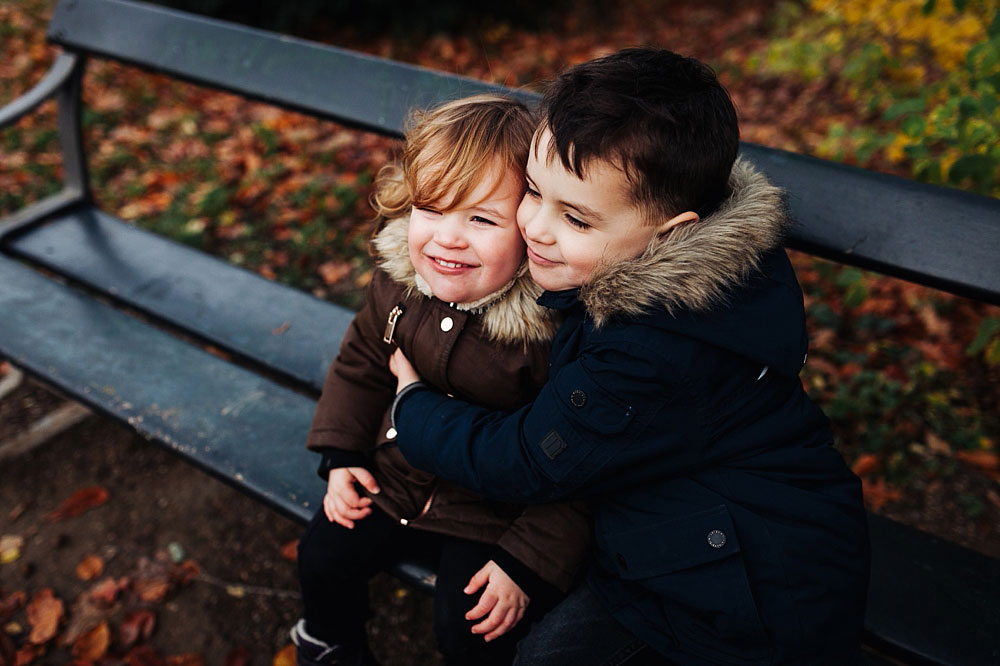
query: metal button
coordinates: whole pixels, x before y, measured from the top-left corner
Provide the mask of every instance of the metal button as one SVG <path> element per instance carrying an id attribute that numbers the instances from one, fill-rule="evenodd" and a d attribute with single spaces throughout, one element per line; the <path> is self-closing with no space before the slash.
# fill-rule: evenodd
<path id="1" fill-rule="evenodd" d="M 397 432 L 395 428 L 391 427 L 385 432 L 385 437 L 390 440 L 395 439 L 397 435 Z"/>
<path id="2" fill-rule="evenodd" d="M 719 549 L 725 546 L 727 539 L 726 535 L 720 530 L 713 530 L 708 533 L 707 538 L 708 544 L 713 548 Z"/>
<path id="3" fill-rule="evenodd" d="M 585 392 L 579 389 L 576 389 L 571 392 L 569 397 L 571 404 L 577 407 L 582 407 L 586 404 L 587 400 L 587 396 Z"/>
<path id="4" fill-rule="evenodd" d="M 616 560 L 622 569 L 628 569 L 627 563 L 624 557 L 620 552 L 616 556 Z"/>
<path id="5" fill-rule="evenodd" d="M 442 331 L 447 332 L 451 330 L 454 325 L 454 320 L 450 317 L 447 316 L 442 319 L 440 323 L 440 327 Z"/>
<path id="6" fill-rule="evenodd" d="M 406 526 L 407 526 L 409 521 L 406 519 L 405 518 L 401 518 L 399 521 L 401 525 Z"/>

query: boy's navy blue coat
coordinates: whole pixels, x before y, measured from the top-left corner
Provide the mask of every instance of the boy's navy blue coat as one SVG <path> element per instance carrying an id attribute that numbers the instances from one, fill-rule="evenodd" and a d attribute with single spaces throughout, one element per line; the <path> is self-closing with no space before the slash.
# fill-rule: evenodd
<path id="1" fill-rule="evenodd" d="M 686 225 L 638 259 L 607 267 L 580 290 L 544 294 L 540 302 L 567 314 L 553 345 L 550 380 L 533 404 L 512 414 L 495 413 L 420 388 L 402 393 L 394 410 L 399 445 L 410 463 L 491 497 L 518 502 L 544 502 L 584 496 L 594 500 L 597 557 L 587 580 L 598 597 L 622 623 L 677 664 L 845 664 L 858 646 L 868 577 L 868 539 L 859 483 L 833 448 L 827 418 L 805 395 L 798 377 L 807 349 L 801 291 L 779 241 L 784 223 L 779 192 L 746 165 L 738 162 L 733 173 L 733 196 L 720 210 L 699 223 Z"/>

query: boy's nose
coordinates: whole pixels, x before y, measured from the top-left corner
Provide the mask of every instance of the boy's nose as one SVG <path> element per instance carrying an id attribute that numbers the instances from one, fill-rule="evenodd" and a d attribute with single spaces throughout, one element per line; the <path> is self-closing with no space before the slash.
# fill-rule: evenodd
<path id="1" fill-rule="evenodd" d="M 547 223 L 543 210 L 539 209 L 534 212 L 523 221 L 522 230 L 525 239 L 535 244 L 550 245 L 554 240 L 552 235 L 549 231 L 550 227 Z"/>

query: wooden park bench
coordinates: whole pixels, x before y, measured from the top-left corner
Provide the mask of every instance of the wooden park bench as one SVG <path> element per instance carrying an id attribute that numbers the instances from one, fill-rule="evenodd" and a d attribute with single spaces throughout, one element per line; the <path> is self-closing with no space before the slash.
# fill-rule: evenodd
<path id="1" fill-rule="evenodd" d="M 91 196 L 80 126 L 82 77 L 87 58 L 107 58 L 351 126 L 399 138 L 407 110 L 457 96 L 499 90 L 535 103 L 537 95 L 157 7 L 117 0 L 61 0 L 56 8 L 47 36 L 63 49 L 48 74 L 30 91 L 0 110 L 0 128 L 7 127 L 51 97 L 56 99 L 65 177 L 63 190 L 0 220 L 0 355 L 68 395 L 130 426 L 141 434 L 303 524 L 319 505 L 324 488 L 315 473 L 317 459 L 303 445 L 326 370 L 353 313 L 136 227 L 98 209 Z M 747 143 L 742 151 L 790 194 L 790 207 L 797 224 L 788 242 L 791 248 L 1000 305 L 1000 201 L 875 173 Z M 867 618 L 866 664 L 945 664 L 965 666 L 1000 664 L 1000 562 L 877 516 L 872 516 L 873 568 Z M 414 562 L 399 562 L 395 573 L 420 586 L 432 586 L 434 573 Z M 205 350 L 207 344 L 226 352 L 226 359 Z"/>

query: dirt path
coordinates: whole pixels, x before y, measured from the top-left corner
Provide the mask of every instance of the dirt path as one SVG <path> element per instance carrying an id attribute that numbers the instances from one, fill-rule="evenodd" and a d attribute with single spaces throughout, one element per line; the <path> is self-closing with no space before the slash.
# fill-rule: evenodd
<path id="1" fill-rule="evenodd" d="M 149 643 L 161 657 L 199 653 L 207 664 L 240 664 L 238 648 L 245 650 L 251 664 L 271 664 L 276 654 L 288 644 L 287 632 L 300 613 L 294 563 L 281 556 L 282 547 L 298 538 L 300 527 L 104 418 L 93 416 L 27 454 L 0 462 L 0 535 L 16 535 L 25 539 L 17 560 L 0 565 L 0 599 L 21 589 L 29 600 L 47 586 L 65 603 L 67 615 L 80 595 L 104 578 L 136 577 L 139 560 L 170 554 L 195 561 L 202 575 L 186 585 L 173 586 L 162 601 L 145 602 L 123 593 L 110 623 L 113 641 L 119 640 L 121 617 L 136 609 L 147 608 L 155 614 L 155 630 Z M 385 664 L 439 664 L 430 633 L 430 599 L 383 574 L 372 582 L 373 607 L 377 609 L 370 630 L 374 649 Z M 29 380 L 0 403 L 0 443 L 58 403 L 58 399 Z M 80 487 L 103 486 L 110 496 L 106 503 L 65 521 L 46 521 L 44 517 Z M 87 583 L 76 575 L 77 564 L 94 554 L 106 563 L 102 575 Z M 3 623 L 16 641 L 30 628 L 23 609 Z M 56 647 L 33 663 L 67 664 L 72 661 L 70 647 Z"/>

